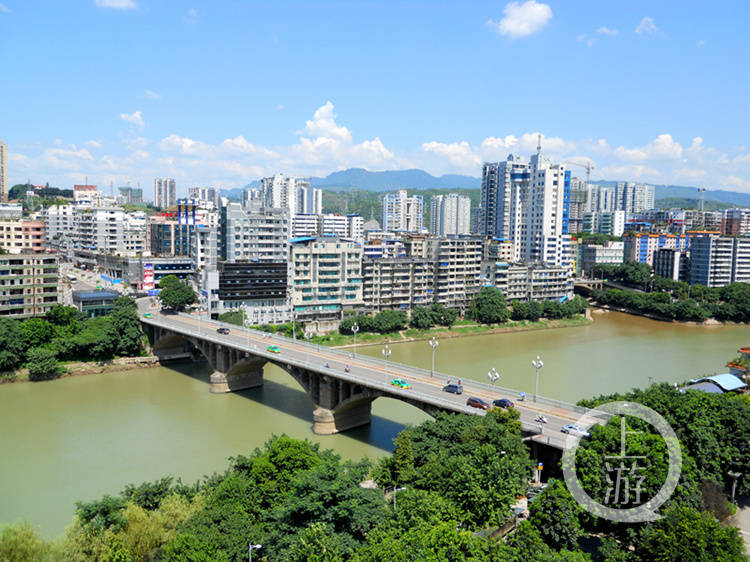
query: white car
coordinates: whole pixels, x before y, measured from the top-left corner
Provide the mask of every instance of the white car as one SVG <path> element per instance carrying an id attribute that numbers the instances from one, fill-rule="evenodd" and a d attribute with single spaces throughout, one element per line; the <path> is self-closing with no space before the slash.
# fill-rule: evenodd
<path id="1" fill-rule="evenodd" d="M 576 424 L 569 424 L 561 427 L 561 432 L 572 435 L 582 437 L 589 437 L 590 433 L 586 430 L 580 426 Z"/>

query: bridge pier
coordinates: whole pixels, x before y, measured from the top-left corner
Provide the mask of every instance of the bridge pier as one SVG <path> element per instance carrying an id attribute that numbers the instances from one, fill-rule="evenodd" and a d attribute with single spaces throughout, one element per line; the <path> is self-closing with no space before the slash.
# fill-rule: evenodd
<path id="1" fill-rule="evenodd" d="M 263 367 L 266 360 L 251 356 L 242 358 L 242 353 L 234 350 L 230 350 L 234 356 L 230 358 L 235 362 L 230 369 L 226 373 L 216 369 L 210 376 L 210 393 L 225 393 L 259 387 L 263 385 Z M 218 362 L 226 369 L 228 367 L 221 362 Z"/>
<path id="2" fill-rule="evenodd" d="M 371 423 L 371 408 L 372 402 L 369 400 L 364 400 L 336 409 L 331 409 L 319 406 L 313 411 L 313 424 L 312 428 L 314 433 L 320 435 L 330 435 L 365 425 Z"/>

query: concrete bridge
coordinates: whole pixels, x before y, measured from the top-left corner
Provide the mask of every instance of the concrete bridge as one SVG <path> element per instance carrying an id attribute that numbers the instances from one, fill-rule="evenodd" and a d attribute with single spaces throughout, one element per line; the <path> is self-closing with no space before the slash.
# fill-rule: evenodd
<path id="1" fill-rule="evenodd" d="M 531 397 L 518 403 L 519 391 L 497 387 L 463 379 L 464 394 L 459 396 L 441 391 L 448 380 L 456 381 L 457 377 L 361 355 L 354 351 L 334 349 L 210 320 L 187 314 L 163 314 L 154 309 L 147 309 L 141 301 L 141 321 L 153 330 L 153 354 L 165 358 L 183 355 L 195 348 L 204 355 L 213 369 L 210 379 L 210 392 L 222 393 L 259 387 L 263 384 L 263 365 L 272 363 L 289 373 L 306 392 L 315 406 L 312 429 L 316 434 L 332 434 L 370 423 L 372 402 L 379 397 L 396 398 L 433 415 L 440 410 L 482 415 L 485 411 L 466 406 L 467 397 L 476 396 L 488 402 L 503 397 L 513 400 L 520 413 L 522 427 L 531 440 L 562 450 L 567 436 L 560 431 L 563 425 L 576 422 L 587 410 L 574 405 L 541 397 L 535 403 Z M 405 379 L 411 388 L 406 389 L 390 384 L 396 378 Z M 534 420 L 540 414 L 547 417 L 548 423 L 542 426 Z M 228 328 L 229 334 L 218 333 L 217 328 Z M 271 346 L 278 348 L 279 352 L 272 351 Z"/>

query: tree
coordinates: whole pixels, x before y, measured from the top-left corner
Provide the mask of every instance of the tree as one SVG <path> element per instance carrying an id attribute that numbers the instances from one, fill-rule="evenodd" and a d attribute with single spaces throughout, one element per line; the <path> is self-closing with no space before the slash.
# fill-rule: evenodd
<path id="1" fill-rule="evenodd" d="M 76 307 L 60 305 L 56 305 L 47 312 L 46 315 L 47 320 L 56 326 L 68 326 L 82 319 L 83 317 L 79 310 Z"/>
<path id="2" fill-rule="evenodd" d="M 394 440 L 395 449 L 393 455 L 393 462 L 396 482 L 400 484 L 409 481 L 414 469 L 414 459 L 410 434 L 402 430 Z"/>
<path id="3" fill-rule="evenodd" d="M 196 296 L 194 291 L 185 283 L 179 280 L 176 276 L 168 275 L 161 279 L 159 286 L 160 290 L 159 297 L 163 305 L 168 308 L 177 311 L 185 310 L 183 309 L 196 301 Z"/>
<path id="4" fill-rule="evenodd" d="M 43 347 L 36 347 L 29 350 L 27 354 L 27 361 L 29 372 L 29 380 L 34 381 L 52 380 L 57 378 L 61 375 L 61 370 L 53 350 Z"/>
<path id="5" fill-rule="evenodd" d="M 456 321 L 458 317 L 458 310 L 447 308 L 438 303 L 433 303 L 429 310 L 432 317 L 432 323 L 447 327 L 451 327 Z"/>
<path id="6" fill-rule="evenodd" d="M 432 315 L 427 307 L 415 307 L 411 313 L 410 324 L 413 328 L 420 329 L 429 329 L 434 323 Z"/>
<path id="7" fill-rule="evenodd" d="M 52 324 L 43 318 L 30 318 L 22 322 L 21 329 L 26 347 L 27 349 L 40 346 L 49 343 L 52 338 L 54 331 Z"/>
<path id="8" fill-rule="evenodd" d="M 500 290 L 495 287 L 483 287 L 476 296 L 471 306 L 471 314 L 474 319 L 484 324 L 502 323 L 508 321 L 509 315 L 504 296 Z"/>
<path id="9" fill-rule="evenodd" d="M 575 548 L 578 540 L 582 533 L 579 517 L 581 513 L 581 509 L 563 484 L 558 479 L 549 482 L 545 491 L 536 498 L 529 508 L 530 514 L 529 520 L 539 531 L 545 541 L 556 549 L 567 548 Z"/>
<path id="10" fill-rule="evenodd" d="M 120 297 L 115 301 L 113 310 L 108 317 L 112 328 L 116 335 L 116 353 L 121 356 L 136 356 L 140 355 L 143 348 L 143 334 L 136 306 L 134 301 L 127 297 Z"/>
<path id="11" fill-rule="evenodd" d="M 24 342 L 24 337 L 20 326 L 20 322 L 12 319 L 0 318 L 0 371 L 5 371 L 15 369 L 23 362 Z"/>

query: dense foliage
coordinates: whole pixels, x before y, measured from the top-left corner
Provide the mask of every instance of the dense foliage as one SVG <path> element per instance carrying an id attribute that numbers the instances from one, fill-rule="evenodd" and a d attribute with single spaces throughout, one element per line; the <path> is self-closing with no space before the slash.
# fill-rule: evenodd
<path id="1" fill-rule="evenodd" d="M 106 316 L 91 318 L 83 317 L 76 308 L 58 305 L 51 309 L 44 318 L 32 318 L 24 320 L 10 319 L 0 319 L 0 371 L 7 371 L 28 365 L 30 381 L 45 380 L 58 377 L 61 371 L 57 360 L 104 360 L 119 356 L 140 356 L 143 351 L 143 336 L 135 302 L 127 297 L 119 297 L 114 304 L 113 310 Z"/>
<path id="2" fill-rule="evenodd" d="M 174 311 L 182 311 L 189 305 L 195 303 L 197 299 L 195 292 L 190 288 L 186 282 L 182 281 L 174 275 L 167 275 L 160 280 L 159 285 L 160 291 L 159 298 L 163 306 Z"/>
<path id="3" fill-rule="evenodd" d="M 651 267 L 647 264 L 633 261 L 629 261 L 619 265 L 600 264 L 593 266 L 592 273 L 595 278 L 604 278 L 608 280 L 643 289 L 648 288 L 652 275 Z"/>
<path id="4" fill-rule="evenodd" d="M 750 322 L 750 284 L 742 283 L 733 283 L 719 289 L 711 289 L 698 285 L 689 286 L 685 283 L 656 277 L 652 283 L 653 292 L 646 293 L 642 291 L 613 289 L 592 291 L 592 298 L 599 304 L 620 307 L 673 320 L 701 322 L 712 317 L 723 321 Z"/>
<path id="5" fill-rule="evenodd" d="M 509 318 L 509 314 L 505 298 L 502 292 L 495 287 L 489 286 L 482 288 L 473 300 L 469 309 L 469 316 L 478 322 L 485 324 L 505 323 Z"/>

